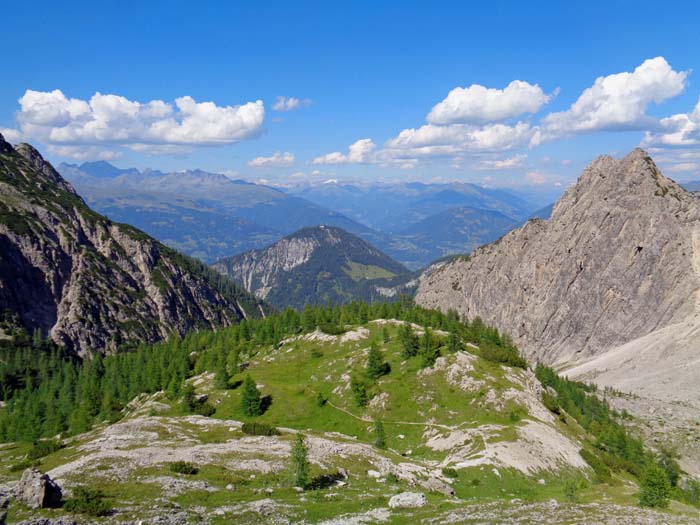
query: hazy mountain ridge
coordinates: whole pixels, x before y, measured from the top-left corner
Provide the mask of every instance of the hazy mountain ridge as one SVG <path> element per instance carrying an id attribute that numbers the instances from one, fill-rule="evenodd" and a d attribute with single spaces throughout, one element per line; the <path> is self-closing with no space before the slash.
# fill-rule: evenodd
<path id="1" fill-rule="evenodd" d="M 457 207 L 470 207 L 488 210 L 498 211 L 513 219 L 525 218 L 539 207 L 521 198 L 509 191 L 482 187 L 474 184 L 464 183 L 435 183 L 427 184 L 414 182 L 410 183 L 361 186 L 332 183 L 289 190 L 294 194 L 326 207 L 337 210 L 354 219 L 378 230 L 396 233 L 435 214 Z"/>
<path id="2" fill-rule="evenodd" d="M 230 257 L 217 262 L 212 267 L 219 272 L 244 285 L 248 291 L 278 307 L 290 306 L 300 308 L 307 304 L 343 303 L 352 300 L 368 300 L 384 297 L 378 288 L 399 286 L 406 283 L 412 276 L 408 269 L 363 240 L 339 228 L 323 226 L 302 229 L 265 248 Z"/>
<path id="3" fill-rule="evenodd" d="M 246 292 L 221 278 L 197 261 L 178 253 L 131 226 L 115 223 L 92 211 L 73 189 L 33 147 L 23 143 L 15 148 L 0 138 L 0 182 L 3 198 L 0 202 L 0 310 L 15 312 L 29 332 L 38 329 L 59 344 L 82 354 L 113 351 L 123 344 L 158 340 L 173 332 L 181 334 L 197 329 L 229 325 L 247 316 L 260 316 L 260 305 Z"/>
<path id="4" fill-rule="evenodd" d="M 114 219 L 136 225 L 169 245 L 208 262 L 253 249 L 261 248 L 301 228 L 325 224 L 339 227 L 361 237 L 412 269 L 422 268 L 437 258 L 454 253 L 463 253 L 497 238 L 507 231 L 502 220 L 491 229 L 489 220 L 496 211 L 513 220 L 513 225 L 529 216 L 537 207 L 509 191 L 485 188 L 470 184 L 431 184 L 413 183 L 376 186 L 359 186 L 336 184 L 282 190 L 199 170 L 169 173 L 153 170 L 119 169 L 105 162 L 77 164 L 62 164 L 59 169 L 78 189 L 92 207 Z M 452 214 L 452 224 L 464 233 L 451 242 L 446 239 L 438 245 L 420 234 L 421 223 L 448 213 Z M 482 215 L 459 223 L 460 210 L 467 207 Z M 466 231 L 475 221 L 481 223 L 478 229 Z"/>
<path id="5" fill-rule="evenodd" d="M 224 175 L 197 170 L 169 173 L 152 170 L 120 170 L 117 176 L 106 178 L 89 173 L 93 166 L 61 164 L 58 168 L 76 187 L 92 207 L 110 217 L 136 225 L 170 245 L 210 263 L 232 254 L 265 246 L 278 239 L 303 227 L 325 224 L 334 225 L 352 232 L 376 244 L 389 244 L 387 237 L 338 213 L 270 187 L 230 178 Z"/>

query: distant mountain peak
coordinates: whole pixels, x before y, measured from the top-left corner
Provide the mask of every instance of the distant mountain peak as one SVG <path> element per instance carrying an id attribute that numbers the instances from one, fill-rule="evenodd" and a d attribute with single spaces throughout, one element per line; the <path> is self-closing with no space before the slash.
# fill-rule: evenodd
<path id="1" fill-rule="evenodd" d="M 380 297 L 379 287 L 400 285 L 409 279 L 410 274 L 406 268 L 360 238 L 340 228 L 326 225 L 319 225 L 303 228 L 283 238 L 264 249 L 254 250 L 224 259 L 214 264 L 212 268 L 236 281 L 241 282 L 248 291 L 280 308 L 289 306 L 300 308 L 307 304 L 343 303 L 352 300 L 370 300 Z"/>
<path id="2" fill-rule="evenodd" d="M 127 168 L 125 169 L 119 168 L 104 160 L 99 160 L 97 161 L 91 161 L 82 163 L 78 168 L 81 171 L 97 178 L 115 178 L 128 173 L 139 173 L 137 169 L 133 168 Z"/>

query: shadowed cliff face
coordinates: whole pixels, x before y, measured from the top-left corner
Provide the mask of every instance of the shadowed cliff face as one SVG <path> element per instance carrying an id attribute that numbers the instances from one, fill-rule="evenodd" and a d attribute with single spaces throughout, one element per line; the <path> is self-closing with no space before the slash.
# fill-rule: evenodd
<path id="1" fill-rule="evenodd" d="M 0 137 L 0 306 L 0 311 L 11 310 L 29 331 L 39 328 L 57 342 L 81 354 L 113 351 L 123 345 L 160 339 L 171 333 L 183 334 L 194 329 L 227 325 L 247 316 L 259 315 L 259 304 L 244 291 L 223 280 L 200 263 L 179 254 L 132 227 L 114 223 L 91 210 L 73 189 L 33 147 L 23 144 L 14 148 Z"/>
<path id="2" fill-rule="evenodd" d="M 572 362 L 595 355 L 695 313 L 698 287 L 700 214 L 698 197 L 663 176 L 646 153 L 638 149 L 619 161 L 605 155 L 595 160 L 556 204 L 549 221 L 533 220 L 494 243 L 477 250 L 469 260 L 457 260 L 425 274 L 417 294 L 417 303 L 428 307 L 453 308 L 471 318 L 478 316 L 508 332 L 529 357 L 548 363 Z"/>

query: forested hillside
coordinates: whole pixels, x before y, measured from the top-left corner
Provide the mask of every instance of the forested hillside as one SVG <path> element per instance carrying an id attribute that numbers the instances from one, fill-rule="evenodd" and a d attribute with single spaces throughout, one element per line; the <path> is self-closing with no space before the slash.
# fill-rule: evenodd
<path id="1" fill-rule="evenodd" d="M 502 501 L 499 511 L 514 497 L 532 504 L 550 497 L 571 503 L 606 497 L 623 504 L 666 505 L 670 497 L 690 503 L 697 502 L 698 487 L 682 479 L 672 454 L 654 454 L 621 425 L 622 416 L 612 411 L 591 386 L 562 379 L 551 369 L 538 367 L 534 375 L 509 339 L 476 319 L 466 324 L 455 314 L 423 309 L 405 299 L 389 304 L 352 303 L 345 306 L 305 308 L 302 312 L 290 310 L 216 331 L 202 331 L 116 355 L 82 361 L 63 355 L 54 345 L 20 331 L 3 344 L 0 374 L 5 405 L 0 411 L 0 439 L 19 442 L 0 455 L 15 472 L 34 464 L 76 488 L 90 480 L 117 507 L 122 520 L 150 517 L 153 485 L 179 483 L 184 494 L 167 495 L 167 501 L 186 505 L 188 517 L 200 512 L 189 504 L 195 497 L 206 510 L 230 517 L 234 511 L 225 506 L 231 494 L 227 484 L 234 483 L 243 523 L 255 522 L 258 511 L 250 507 L 266 489 L 270 507 L 296 521 L 306 514 L 319 519 L 360 511 L 357 497 L 372 493 L 368 508 L 381 508 L 387 491 L 426 490 L 434 517 L 435 505 L 449 503 L 456 512 L 464 502 Z M 320 496 L 312 504 L 292 490 L 283 462 L 292 461 L 288 448 L 305 433 L 311 462 L 301 487 Z M 428 517 L 419 511 L 415 519 Z"/>

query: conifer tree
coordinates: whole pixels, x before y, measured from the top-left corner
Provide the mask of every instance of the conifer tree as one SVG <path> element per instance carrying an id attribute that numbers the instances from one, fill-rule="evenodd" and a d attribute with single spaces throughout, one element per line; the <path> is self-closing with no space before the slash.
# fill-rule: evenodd
<path id="1" fill-rule="evenodd" d="M 356 377 L 351 377 L 351 390 L 355 402 L 358 407 L 362 408 L 366 406 L 369 400 L 367 389 L 365 382 L 360 379 Z"/>
<path id="2" fill-rule="evenodd" d="M 649 507 L 664 508 L 668 506 L 669 500 L 671 493 L 671 485 L 665 471 L 656 465 L 651 465 L 645 472 L 642 478 L 641 489 L 639 496 L 639 505 L 645 507 Z"/>
<path id="3" fill-rule="evenodd" d="M 417 338 L 409 322 L 402 325 L 399 335 L 402 346 L 402 355 L 403 359 L 408 359 L 416 355 L 417 355 L 419 346 Z"/>
<path id="4" fill-rule="evenodd" d="M 425 368 L 433 365 L 439 355 L 439 348 L 432 332 L 427 326 L 421 339 L 419 352 L 421 359 L 421 366 Z"/>
<path id="5" fill-rule="evenodd" d="M 454 331 L 450 333 L 448 339 L 448 348 L 450 352 L 455 353 L 464 349 L 460 338 Z"/>
<path id="6" fill-rule="evenodd" d="M 382 355 L 378 347 L 377 343 L 373 341 L 370 345 L 367 362 L 367 377 L 372 380 L 375 380 L 388 373 L 388 363 L 383 362 Z"/>
<path id="7" fill-rule="evenodd" d="M 229 388 L 229 381 L 230 377 L 226 366 L 226 362 L 220 364 L 216 371 L 214 379 L 215 388 L 224 390 Z"/>
<path id="8" fill-rule="evenodd" d="M 375 442 L 374 443 L 377 448 L 384 449 L 386 448 L 386 437 L 383 424 L 380 420 L 375 420 L 374 425 Z"/>
<path id="9" fill-rule="evenodd" d="M 244 381 L 241 402 L 241 408 L 244 414 L 249 417 L 254 417 L 262 415 L 262 401 L 260 392 L 257 387 L 255 382 L 250 375 L 247 375 Z"/>
<path id="10" fill-rule="evenodd" d="M 303 434 L 297 433 L 294 443 L 291 450 L 290 461 L 290 467 L 294 486 L 306 488 L 308 481 L 310 466 L 308 458 L 308 450 L 305 438 Z"/>

